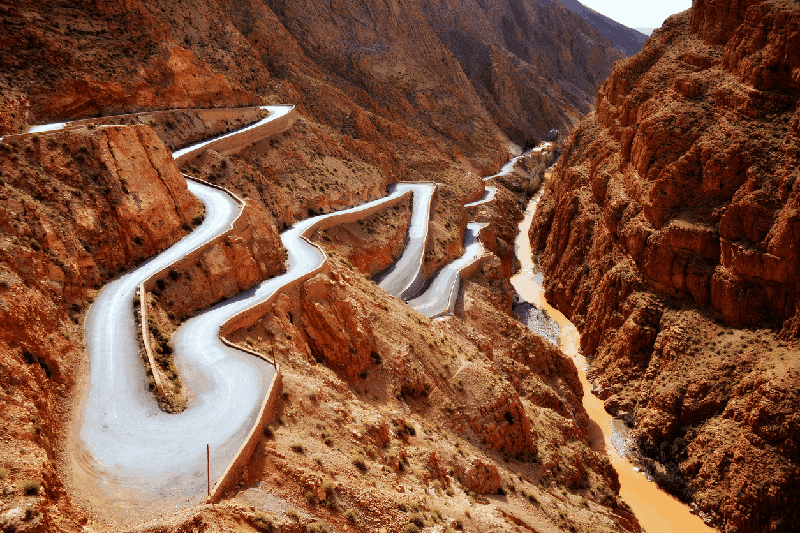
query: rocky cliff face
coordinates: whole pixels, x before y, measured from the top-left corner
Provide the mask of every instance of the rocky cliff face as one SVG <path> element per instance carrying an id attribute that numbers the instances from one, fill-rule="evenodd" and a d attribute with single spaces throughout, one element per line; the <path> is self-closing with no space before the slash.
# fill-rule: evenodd
<path id="1" fill-rule="evenodd" d="M 190 0 L 176 0 L 164 5 L 147 0 L 126 3 L 49 1 L 2 6 L 2 50 L 4 107 L 0 112 L 4 132 L 13 132 L 30 122 L 176 107 L 214 107 L 253 104 L 270 95 L 301 105 L 302 113 L 357 138 L 376 128 L 386 137 L 385 127 L 354 112 L 354 106 L 432 138 L 448 158 L 465 154 L 481 167 L 501 161 L 506 136 L 521 144 L 555 127 L 564 129 L 586 112 L 594 93 L 620 54 L 581 18 L 557 3 L 493 1 L 384 3 L 380 2 L 313 4 L 284 0 L 233 2 L 198 5 Z M 396 142 L 405 160 L 413 160 L 413 147 Z"/>
<path id="2" fill-rule="evenodd" d="M 0 411 L 6 443 L 0 456 L 0 490 L 3 502 L 0 524 L 4 528 L 35 531 L 61 530 L 85 518 L 66 495 L 63 479 L 54 468 L 65 437 L 74 387 L 85 366 L 82 317 L 97 288 L 116 274 L 166 248 L 190 231 L 193 219 L 203 206 L 190 194 L 170 155 L 153 131 L 145 126 L 85 129 L 0 143 L 0 322 L 0 397 L 3 407 Z M 24 507 L 30 507 L 32 515 L 25 518 Z"/>
<path id="3" fill-rule="evenodd" d="M 593 358 L 591 372 L 608 408 L 633 423 L 644 454 L 660 461 L 663 481 L 693 501 L 729 531 L 790 531 L 795 527 L 785 511 L 799 507 L 795 480 L 798 474 L 797 418 L 785 414 L 797 409 L 797 350 L 800 257 L 797 170 L 800 159 L 800 92 L 800 9 L 796 2 L 774 1 L 695 1 L 692 11 L 670 18 L 637 55 L 617 64 L 598 94 L 596 108 L 571 135 L 530 233 L 546 276 L 546 295 L 580 327 L 584 352 Z"/>

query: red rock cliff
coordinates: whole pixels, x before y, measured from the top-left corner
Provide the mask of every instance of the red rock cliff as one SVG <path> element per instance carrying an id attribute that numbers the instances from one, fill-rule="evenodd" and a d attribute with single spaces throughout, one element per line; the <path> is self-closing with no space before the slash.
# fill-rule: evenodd
<path id="1" fill-rule="evenodd" d="M 667 466 L 666 485 L 695 502 L 728 531 L 790 531 L 794 526 L 784 516 L 798 511 L 798 420 L 792 415 L 798 404 L 797 342 L 779 340 L 778 335 L 797 338 L 800 328 L 800 186 L 797 181 L 800 152 L 800 4 L 788 1 L 695 1 L 692 10 L 670 18 L 638 54 L 617 64 L 599 92 L 595 110 L 573 131 L 530 233 L 546 276 L 546 295 L 573 320 L 582 332 L 582 348 L 591 358 L 595 384 L 611 412 L 628 415 L 643 452 Z M 759 405 L 760 421 L 755 423 L 751 407 Z"/>

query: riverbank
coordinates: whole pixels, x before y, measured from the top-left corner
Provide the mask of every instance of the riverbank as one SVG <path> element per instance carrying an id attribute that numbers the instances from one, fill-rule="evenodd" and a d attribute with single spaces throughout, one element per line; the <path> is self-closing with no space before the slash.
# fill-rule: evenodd
<path id="1" fill-rule="evenodd" d="M 717 531 L 705 524 L 701 518 L 691 513 L 689 507 L 661 490 L 624 457 L 617 452 L 614 441 L 619 440 L 612 428 L 612 417 L 605 411 L 602 400 L 591 394 L 591 386 L 586 378 L 587 363 L 580 351 L 580 335 L 576 328 L 562 313 L 551 307 L 545 298 L 542 287 L 542 275 L 534 261 L 528 233 L 536 209 L 543 192 L 544 186 L 529 203 L 523 220 L 519 226 L 520 230 L 515 246 L 515 252 L 521 263 L 521 268 L 511 281 L 520 298 L 542 311 L 552 321 L 558 325 L 558 346 L 576 365 L 584 392 L 583 404 L 590 417 L 596 424 L 592 435 L 594 448 L 604 447 L 619 477 L 621 487 L 620 494 L 633 510 L 644 530 L 650 533 L 701 532 L 711 533 Z"/>

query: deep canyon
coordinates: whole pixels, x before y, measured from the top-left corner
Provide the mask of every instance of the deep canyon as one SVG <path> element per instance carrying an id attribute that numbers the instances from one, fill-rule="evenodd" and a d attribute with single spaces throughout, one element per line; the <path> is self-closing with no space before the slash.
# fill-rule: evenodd
<path id="1" fill-rule="evenodd" d="M 0 522 L 3 531 L 245 531 L 324 532 L 643 531 L 581 399 L 594 392 L 627 430 L 631 461 L 722 532 L 792 532 L 799 526 L 800 280 L 800 6 L 793 0 L 695 0 L 691 9 L 668 19 L 644 44 L 625 28 L 547 0 L 297 2 L 293 0 L 20 1 L 0 4 Z M 80 442 L 80 422 L 93 375 L 84 338 L 86 317 L 101 289 L 204 226 L 208 214 L 181 174 L 233 193 L 242 213 L 229 230 L 167 269 L 130 303 L 132 320 L 145 308 L 140 389 L 154 408 L 177 414 L 192 407 L 202 390 L 186 386 L 174 333 L 209 307 L 223 306 L 291 269 L 280 235 L 298 222 L 379 200 L 398 182 L 435 182 L 420 273 L 423 288 L 443 266 L 462 256 L 467 223 L 486 224 L 479 237 L 485 253 L 461 278 L 452 314 L 430 320 L 375 284 L 405 250 L 413 206 L 411 197 L 308 236 L 327 258 L 324 268 L 277 294 L 270 303 L 223 335 L 281 370 L 274 402 L 218 500 L 158 493 L 161 505 L 139 505 L 135 490 L 92 478 L 92 458 Z M 576 325 L 590 380 L 582 385 L 573 357 L 524 325 L 514 311 L 515 239 L 529 199 L 544 187 L 528 238 L 542 272 L 546 299 Z M 170 152 L 263 119 L 265 105 L 295 105 L 291 121 L 240 150 L 213 149 L 177 164 Z M 548 181 L 543 172 L 554 160 L 548 150 L 526 153 L 505 173 L 496 174 L 508 160 L 545 140 L 553 140 L 558 161 Z M 29 133 L 32 125 L 74 121 L 67 128 Z"/>

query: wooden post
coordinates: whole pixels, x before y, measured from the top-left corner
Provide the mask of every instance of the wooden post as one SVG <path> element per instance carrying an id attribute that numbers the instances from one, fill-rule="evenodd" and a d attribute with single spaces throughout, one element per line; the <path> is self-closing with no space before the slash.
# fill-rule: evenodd
<path id="1" fill-rule="evenodd" d="M 210 449 L 208 443 L 207 445 L 207 484 L 208 490 L 207 488 L 208 496 L 212 495 L 211 494 L 210 489 Z"/>

